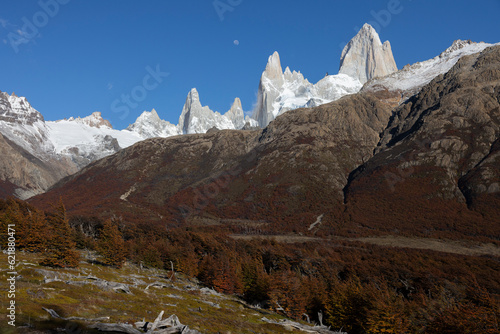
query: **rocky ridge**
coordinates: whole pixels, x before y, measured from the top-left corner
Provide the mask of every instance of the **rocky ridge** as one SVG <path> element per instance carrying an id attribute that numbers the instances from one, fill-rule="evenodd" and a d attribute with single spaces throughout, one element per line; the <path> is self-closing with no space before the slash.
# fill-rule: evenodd
<path id="1" fill-rule="evenodd" d="M 390 96 L 396 97 L 399 104 L 403 102 L 420 91 L 423 86 L 429 83 L 432 79 L 449 71 L 461 57 L 480 52 L 492 45 L 487 43 L 482 42 L 476 43 L 471 41 L 457 40 L 453 42 L 454 43 L 439 55 L 429 60 L 405 66 L 400 70 L 384 77 L 374 78 L 363 86 L 362 91 L 368 91 L 373 92 L 385 97 Z"/>

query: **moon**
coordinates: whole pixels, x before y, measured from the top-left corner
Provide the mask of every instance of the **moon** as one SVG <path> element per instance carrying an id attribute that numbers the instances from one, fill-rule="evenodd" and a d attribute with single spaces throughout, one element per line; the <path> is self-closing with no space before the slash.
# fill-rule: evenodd
<path id="1" fill-rule="evenodd" d="M 238 41 L 240 40 L 234 40 L 233 44 L 234 42 L 234 45 L 238 46 L 240 42 Z"/>

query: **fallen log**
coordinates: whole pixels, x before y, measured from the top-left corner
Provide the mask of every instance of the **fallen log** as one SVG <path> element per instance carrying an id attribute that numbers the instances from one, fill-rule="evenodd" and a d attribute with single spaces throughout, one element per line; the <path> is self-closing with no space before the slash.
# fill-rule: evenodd
<path id="1" fill-rule="evenodd" d="M 49 315 L 53 317 L 54 318 L 69 321 L 79 321 L 92 322 L 96 322 L 108 320 L 111 318 L 109 317 L 92 318 L 74 317 L 64 317 L 60 316 L 57 312 L 52 309 L 48 309 L 44 307 L 42 307 L 45 311 L 49 313 Z"/>
<path id="2" fill-rule="evenodd" d="M 177 316 L 175 315 L 176 314 L 172 315 L 168 318 L 158 322 L 155 328 L 159 328 L 160 329 L 170 327 L 175 327 L 184 326 L 179 320 Z M 136 322 L 134 325 L 138 328 L 144 328 L 148 330 L 148 331 L 152 329 L 154 325 L 149 322 L 141 321 L 140 322 Z"/>
<path id="3" fill-rule="evenodd" d="M 152 328 L 151 326 L 151 331 L 154 331 L 157 327 L 160 320 L 161 322 L 161 319 L 164 313 L 164 311 L 162 310 L 153 323 Z"/>
<path id="4" fill-rule="evenodd" d="M 171 315 L 168 319 L 161 320 L 164 313 L 162 310 L 153 323 L 142 321 L 134 323 L 135 327 L 129 324 L 115 323 L 106 323 L 100 322 L 111 319 L 108 317 L 93 318 L 73 317 L 62 317 L 55 310 L 42 307 L 51 317 L 67 321 L 81 321 L 90 323 L 92 324 L 86 326 L 91 329 L 95 329 L 104 332 L 110 332 L 128 334 L 141 334 L 145 332 L 155 334 L 202 334 L 195 330 L 189 329 L 189 327 L 181 323 L 176 315 Z"/>
<path id="5" fill-rule="evenodd" d="M 285 319 L 280 321 L 276 321 L 268 319 L 264 317 L 260 319 L 267 323 L 280 325 L 286 328 L 295 329 L 308 333 L 327 334 L 349 334 L 341 331 L 332 331 L 329 327 L 323 326 L 311 326 L 300 324 L 300 323 Z"/>

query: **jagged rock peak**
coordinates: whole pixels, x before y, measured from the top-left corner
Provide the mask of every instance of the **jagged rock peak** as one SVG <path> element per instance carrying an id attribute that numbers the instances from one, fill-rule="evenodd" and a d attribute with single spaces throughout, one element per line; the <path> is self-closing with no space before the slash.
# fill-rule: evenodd
<path id="1" fill-rule="evenodd" d="M 188 94 L 186 101 L 179 119 L 179 122 L 178 126 L 180 133 L 188 134 L 197 133 L 204 133 L 209 129 L 215 126 L 220 129 L 234 129 L 234 123 L 226 117 L 217 112 L 213 112 L 208 106 L 202 106 L 198 92 L 194 87 Z"/>
<path id="2" fill-rule="evenodd" d="M 461 49 L 465 47 L 474 44 L 478 44 L 469 40 L 463 40 L 457 39 L 459 40 L 455 40 L 450 47 L 449 47 L 438 56 L 441 57 L 441 58 L 453 52 Z"/>
<path id="3" fill-rule="evenodd" d="M 154 108 L 150 111 L 145 111 L 139 116 L 134 124 L 139 123 L 148 122 L 146 121 L 159 123 L 161 122 L 163 122 Z"/>
<path id="4" fill-rule="evenodd" d="M 370 24 L 364 24 L 360 30 L 343 49 L 341 56 L 339 73 L 342 73 L 358 79 L 362 84 L 375 77 L 381 77 L 397 71 L 397 67 L 394 59 L 389 41 L 382 43 L 375 29 Z"/>
<path id="5" fill-rule="evenodd" d="M 192 88 L 188 94 L 187 99 L 192 102 L 195 101 L 199 101 L 199 94 L 196 88 Z"/>
<path id="6" fill-rule="evenodd" d="M 269 56 L 267 65 L 266 66 L 265 70 L 262 76 L 274 81 L 275 80 L 282 82 L 283 80 L 283 72 L 280 60 L 280 56 L 276 50 L 271 56 Z"/>
<path id="7" fill-rule="evenodd" d="M 101 112 L 96 111 L 89 116 L 82 118 L 78 117 L 77 119 L 74 119 L 76 122 L 85 124 L 91 127 L 99 128 L 104 127 L 112 128 L 112 127 L 111 123 L 107 120 L 103 119 Z"/>
<path id="8" fill-rule="evenodd" d="M 25 124 L 32 124 L 39 121 L 43 123 L 44 119 L 42 115 L 35 109 L 30 104 L 25 97 L 19 97 L 14 94 L 10 95 L 8 93 L 2 92 L 0 95 L 0 120 L 5 121 L 12 123 Z"/>
<path id="9" fill-rule="evenodd" d="M 237 108 L 242 110 L 242 106 L 240 98 L 236 97 L 231 108 L 231 109 L 236 108 Z"/>
<path id="10" fill-rule="evenodd" d="M 155 109 L 153 108 L 150 113 L 151 113 L 151 117 L 160 119 Z"/>
<path id="11" fill-rule="evenodd" d="M 129 125 L 126 130 L 133 132 L 144 138 L 162 137 L 166 137 L 176 135 L 180 133 L 177 126 L 172 124 L 169 122 L 161 119 L 155 109 L 150 110 L 152 111 L 144 111 L 137 119 L 133 124 Z"/>
<path id="12" fill-rule="evenodd" d="M 244 127 L 245 123 L 245 117 L 240 99 L 237 96 L 234 101 L 229 111 L 224 114 L 225 117 L 232 121 L 236 129 L 240 129 Z"/>

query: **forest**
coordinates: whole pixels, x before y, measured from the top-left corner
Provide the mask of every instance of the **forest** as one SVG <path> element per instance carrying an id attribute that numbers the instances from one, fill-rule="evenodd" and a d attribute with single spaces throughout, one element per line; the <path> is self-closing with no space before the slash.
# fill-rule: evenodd
<path id="1" fill-rule="evenodd" d="M 500 314 L 500 264 L 497 256 L 469 256 L 406 248 L 382 247 L 354 241 L 326 238 L 304 242 L 279 242 L 271 238 L 234 239 L 231 229 L 164 225 L 147 221 L 130 223 L 118 218 L 105 220 L 88 216 L 69 216 L 62 201 L 53 205 L 52 210 L 42 211 L 20 199 L 0 200 L 1 245 L 7 245 L 7 225 L 14 224 L 16 232 L 16 246 L 19 251 L 44 254 L 40 265 L 58 268 L 78 267 L 82 251 L 96 251 L 99 265 L 119 268 L 127 261 L 149 267 L 170 270 L 195 278 L 205 285 L 222 293 L 236 295 L 250 304 L 275 311 L 292 319 L 308 320 L 342 330 L 351 334 L 360 333 L 498 333 Z"/>

